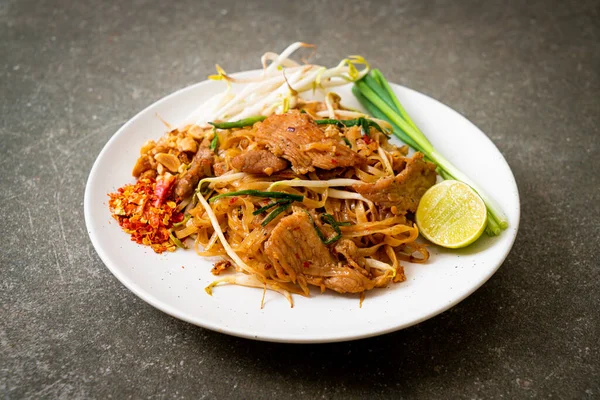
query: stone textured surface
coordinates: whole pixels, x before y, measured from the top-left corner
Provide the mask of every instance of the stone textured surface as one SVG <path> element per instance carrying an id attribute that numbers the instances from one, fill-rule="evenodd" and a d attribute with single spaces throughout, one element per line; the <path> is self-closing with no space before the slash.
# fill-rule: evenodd
<path id="1" fill-rule="evenodd" d="M 0 258 L 0 392 L 3 398 L 366 398 L 600 398 L 600 205 L 600 8 L 597 1 L 440 1 L 430 2 L 320 1 L 243 3 L 232 1 L 132 2 L 6 1 L 0 2 L 0 232 L 3 243 Z M 349 54 L 359 53 L 386 72 L 389 79 L 433 96 L 464 114 L 492 138 L 511 165 L 519 185 L 522 202 L 522 223 L 515 247 L 498 273 L 483 287 L 452 310 L 409 329 L 369 340 L 325 345 L 289 345 L 254 342 L 214 333 L 173 319 L 141 301 L 121 285 L 103 265 L 89 241 L 83 219 L 83 192 L 93 161 L 112 134 L 136 112 L 165 95 L 205 78 L 217 61 L 229 71 L 256 68 L 257 56 L 268 50 L 279 50 L 298 39 L 319 44 L 318 63 L 330 64 Z"/>

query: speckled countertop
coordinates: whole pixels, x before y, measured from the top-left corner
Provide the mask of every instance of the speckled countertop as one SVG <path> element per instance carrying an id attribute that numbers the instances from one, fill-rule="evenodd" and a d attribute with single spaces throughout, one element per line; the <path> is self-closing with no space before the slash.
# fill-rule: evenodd
<path id="1" fill-rule="evenodd" d="M 600 188 L 600 13 L 597 1 L 429 1 L 391 3 L 370 1 L 233 2 L 125 2 L 7 1 L 0 2 L 0 235 L 0 393 L 3 398 L 388 398 L 600 398 Z M 113 133 L 136 112 L 163 96 L 207 77 L 216 61 L 232 72 L 256 67 L 257 56 L 268 50 L 279 50 L 298 39 L 319 44 L 319 63 L 331 64 L 345 55 L 359 53 L 385 71 L 390 79 L 437 98 L 471 119 L 496 143 L 515 173 L 522 201 L 521 227 L 515 246 L 498 273 L 476 293 L 446 313 L 408 329 L 372 339 L 327 345 L 286 345 L 250 341 L 208 331 L 171 318 L 143 302 L 121 285 L 102 264 L 88 237 L 83 218 L 83 191 L 93 161 Z"/>

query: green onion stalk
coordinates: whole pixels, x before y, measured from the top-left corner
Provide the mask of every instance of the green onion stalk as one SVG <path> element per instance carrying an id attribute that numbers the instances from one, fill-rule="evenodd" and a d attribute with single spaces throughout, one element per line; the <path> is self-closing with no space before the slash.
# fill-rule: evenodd
<path id="1" fill-rule="evenodd" d="M 409 116 L 401 104 L 387 81 L 379 70 L 374 69 L 362 79 L 354 84 L 353 93 L 366 110 L 376 118 L 386 120 L 392 125 L 394 134 L 405 143 L 414 149 L 424 154 L 426 158 L 438 166 L 438 173 L 445 179 L 452 179 L 461 181 L 472 187 L 485 202 L 487 209 L 487 222 L 486 233 L 491 236 L 495 236 L 508 227 L 508 222 L 506 216 L 493 200 L 470 179 L 447 160 L 444 156 L 437 152 L 427 138 L 419 129 Z"/>

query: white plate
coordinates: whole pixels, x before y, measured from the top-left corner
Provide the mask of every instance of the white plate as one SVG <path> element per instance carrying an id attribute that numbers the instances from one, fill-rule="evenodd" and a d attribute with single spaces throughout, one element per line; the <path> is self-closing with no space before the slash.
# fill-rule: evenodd
<path id="1" fill-rule="evenodd" d="M 135 294 L 153 306 L 175 317 L 212 330 L 253 339 L 281 342 L 332 342 L 368 337 L 402 329 L 432 317 L 450 308 L 472 293 L 492 276 L 505 259 L 515 240 L 519 223 L 520 209 L 518 191 L 512 172 L 501 154 L 490 140 L 474 125 L 452 109 L 422 94 L 394 84 L 396 94 L 414 120 L 438 150 L 469 176 L 495 199 L 507 215 L 511 226 L 498 237 L 490 238 L 485 235 L 472 246 L 458 251 L 431 247 L 431 260 L 425 265 L 404 263 L 407 281 L 367 293 L 363 306 L 359 308 L 358 296 L 314 293 L 310 299 L 294 295 L 295 305 L 292 309 L 284 297 L 268 291 L 264 309 L 260 309 L 262 290 L 229 285 L 215 288 L 212 298 L 203 290 L 214 278 L 210 272 L 214 260 L 200 258 L 191 250 L 158 255 L 149 248 L 133 243 L 112 218 L 107 207 L 107 194 L 128 183 L 134 183 L 131 172 L 143 142 L 158 138 L 167 130 L 157 115 L 174 124 L 180 123 L 202 100 L 225 88 L 221 82 L 205 81 L 178 91 L 160 100 L 142 111 L 123 126 L 108 142 L 98 157 L 90 173 L 85 194 L 85 218 L 91 240 L 102 260 L 114 275 Z M 335 89 L 346 105 L 359 108 L 348 85 Z M 241 75 L 255 74 L 252 70 Z"/>

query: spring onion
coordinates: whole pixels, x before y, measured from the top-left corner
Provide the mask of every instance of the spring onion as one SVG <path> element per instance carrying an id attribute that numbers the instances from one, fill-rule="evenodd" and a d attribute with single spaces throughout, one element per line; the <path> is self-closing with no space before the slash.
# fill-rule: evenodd
<path id="1" fill-rule="evenodd" d="M 213 131 L 214 135 L 213 139 L 211 141 L 210 146 L 210 150 L 214 152 L 217 148 L 219 139 L 215 128 Z"/>
<path id="2" fill-rule="evenodd" d="M 364 96 L 362 94 L 356 85 L 353 85 L 352 91 L 355 96 L 363 106 L 370 114 L 376 118 L 386 120 L 392 126 L 393 132 L 396 136 L 400 138 L 404 143 L 416 150 L 422 152 L 419 147 L 409 136 L 390 120 L 386 118 L 385 114 L 380 111 Z"/>
<path id="3" fill-rule="evenodd" d="M 274 210 L 265 218 L 261 224 L 264 227 L 277 217 L 280 214 L 289 208 L 292 202 L 288 200 L 288 201 L 278 207 Z"/>
<path id="4" fill-rule="evenodd" d="M 174 222 L 173 227 L 176 227 L 185 226 L 190 218 L 191 218 L 191 214 L 186 214 L 183 220 L 177 223 L 175 223 Z"/>
<path id="5" fill-rule="evenodd" d="M 267 118 L 265 116 L 256 116 L 252 117 L 246 118 L 236 121 L 230 122 L 219 122 L 221 123 L 213 122 L 207 122 L 211 125 L 218 129 L 226 129 L 241 128 L 254 125 L 254 123 L 262 121 Z"/>
<path id="6" fill-rule="evenodd" d="M 278 198 L 287 199 L 291 201 L 295 201 L 302 202 L 305 196 L 291 194 L 283 192 L 266 192 L 255 190 L 242 190 L 238 191 L 223 193 L 211 198 L 208 202 L 213 202 L 220 198 L 238 196 L 243 195 L 247 195 L 257 197 L 274 198 Z"/>
<path id="7" fill-rule="evenodd" d="M 347 127 L 360 126 L 363 134 L 368 136 L 369 134 L 370 126 L 381 132 L 387 134 L 376 122 L 370 119 L 359 117 L 359 118 L 347 120 L 327 119 L 313 120 L 318 125 L 328 125 L 328 124 Z"/>
<path id="8" fill-rule="evenodd" d="M 507 218 L 493 200 L 488 196 L 472 181 L 452 164 L 443 156 L 435 150 L 433 146 L 408 115 L 400 103 L 393 90 L 383 75 L 379 70 L 373 70 L 354 84 L 353 92 L 364 107 L 376 117 L 388 120 L 394 129 L 393 133 L 405 143 L 424 154 L 426 158 L 438 165 L 438 171 L 444 179 L 454 179 L 469 184 L 481 197 L 488 208 L 488 220 L 486 233 L 491 236 L 495 236 L 508 227 Z"/>
<path id="9" fill-rule="evenodd" d="M 352 224 L 349 222 L 340 222 L 336 221 L 332 215 L 326 213 L 321 216 L 321 220 L 325 223 L 331 225 L 335 232 L 335 235 L 328 239 L 327 239 L 323 233 L 318 227 L 310 214 L 306 211 L 307 214 L 320 240 L 326 245 L 334 243 L 340 239 L 342 235 L 341 231 L 338 226 L 348 226 Z"/>
<path id="10" fill-rule="evenodd" d="M 186 247 L 177 237 L 175 237 L 171 231 L 169 231 L 169 235 L 170 239 L 177 247 L 187 249 L 187 245 Z"/>
<path id="11" fill-rule="evenodd" d="M 271 203 L 256 210 L 251 214 L 256 215 L 258 215 L 278 205 L 285 204 L 289 202 L 291 200 L 285 199 L 280 199 Z"/>

